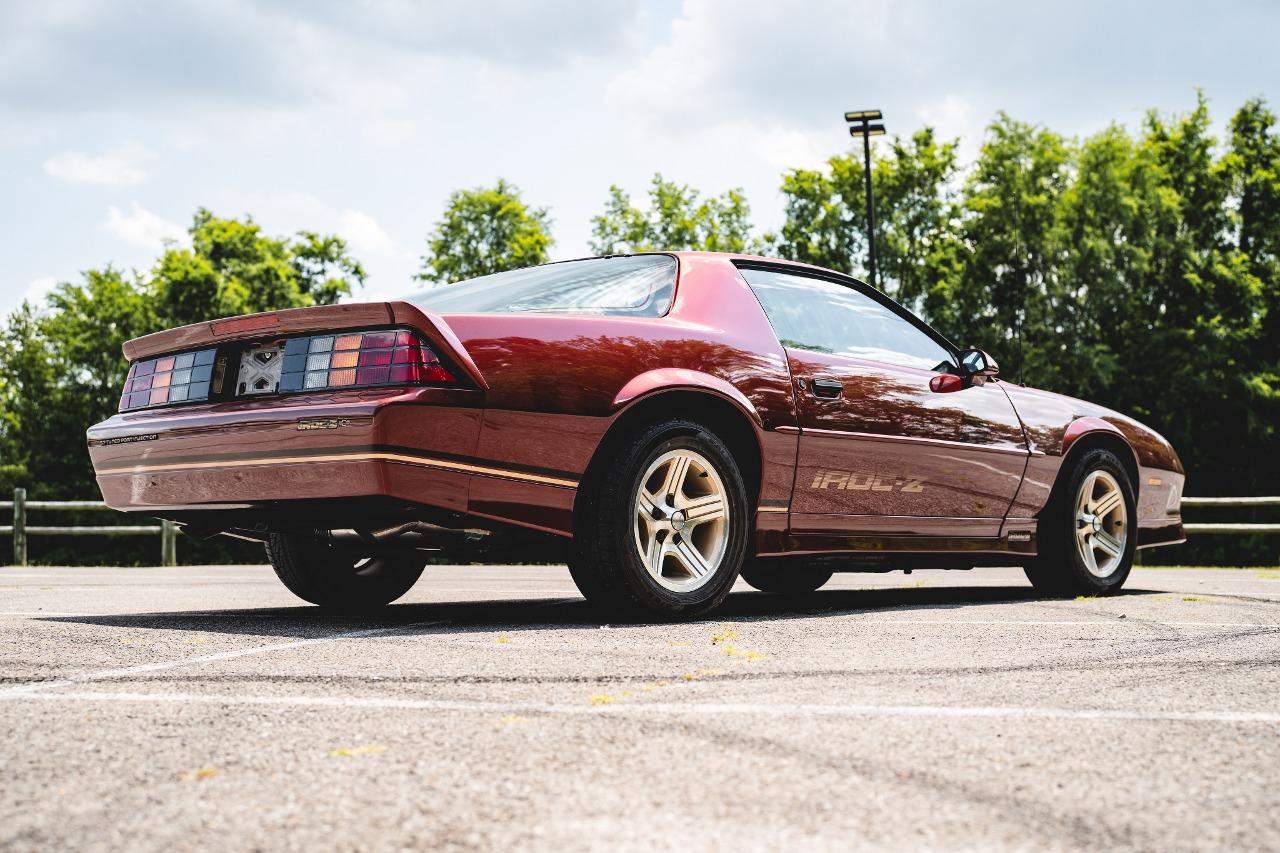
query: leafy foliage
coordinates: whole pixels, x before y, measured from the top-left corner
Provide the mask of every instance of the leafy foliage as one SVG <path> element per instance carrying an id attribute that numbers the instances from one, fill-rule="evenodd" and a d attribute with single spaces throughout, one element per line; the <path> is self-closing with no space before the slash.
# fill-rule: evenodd
<path id="1" fill-rule="evenodd" d="M 120 351 L 123 342 L 159 329 L 235 314 L 332 302 L 363 282 L 364 272 L 339 238 L 304 232 L 289 240 L 265 236 L 252 220 L 221 219 L 199 209 L 190 228 L 191 248 L 168 246 L 147 275 L 127 274 L 110 266 L 84 272 L 79 282 L 61 282 L 41 307 L 23 303 L 0 328 L 0 485 L 25 486 L 33 499 L 82 499 L 97 492 L 83 440 L 85 428 L 114 414 L 128 367 Z M 107 548 L 121 550 L 133 547 L 120 542 Z"/>
<path id="2" fill-rule="evenodd" d="M 605 212 L 593 218 L 591 250 L 599 255 L 623 254 L 636 252 L 689 250 L 743 252 L 747 250 L 750 238 L 749 207 L 740 189 L 728 190 L 720 196 L 700 200 L 698 190 L 666 181 L 656 173 L 650 185 L 648 209 L 642 211 L 633 205 L 629 195 L 616 185 L 611 186 Z"/>
<path id="3" fill-rule="evenodd" d="M 482 187 L 454 192 L 450 197 L 443 217 L 428 238 L 428 250 L 424 257 L 419 279 L 434 282 L 450 282 L 543 263 L 549 259 L 549 249 L 553 242 L 549 232 L 550 220 L 547 210 L 526 206 L 516 186 L 500 179 L 493 188 Z"/>
<path id="4" fill-rule="evenodd" d="M 291 240 L 264 236 L 259 226 L 247 217 L 243 220 L 217 218 L 207 210 L 199 209 L 190 228 L 191 248 L 168 247 L 153 268 L 148 285 L 155 299 L 157 314 L 164 325 L 171 326 L 220 317 L 317 304 L 330 304 L 362 285 L 366 274 L 360 264 L 348 255 L 342 239 L 303 231 Z"/>

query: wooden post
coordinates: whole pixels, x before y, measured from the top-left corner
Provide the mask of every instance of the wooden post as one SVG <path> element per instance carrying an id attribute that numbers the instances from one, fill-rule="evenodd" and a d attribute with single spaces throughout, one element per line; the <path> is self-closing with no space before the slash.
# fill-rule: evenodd
<path id="1" fill-rule="evenodd" d="M 13 540 L 14 562 L 16 566 L 27 566 L 26 513 L 26 489 L 17 486 L 14 490 L 13 511 L 13 523 L 12 532 Z"/>
<path id="2" fill-rule="evenodd" d="M 176 539 L 177 529 L 175 523 L 169 520 L 162 520 L 161 535 L 162 540 L 161 557 L 161 564 L 166 567 L 172 567 L 177 565 L 176 550 Z"/>

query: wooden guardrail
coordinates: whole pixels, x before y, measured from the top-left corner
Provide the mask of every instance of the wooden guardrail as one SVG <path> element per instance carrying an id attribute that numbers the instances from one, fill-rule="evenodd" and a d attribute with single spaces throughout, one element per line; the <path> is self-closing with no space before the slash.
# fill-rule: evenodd
<path id="1" fill-rule="evenodd" d="M 71 526 L 31 526 L 27 524 L 27 511 L 88 511 L 109 509 L 102 501 L 27 501 L 25 488 L 15 488 L 12 501 L 0 501 L 0 510 L 13 509 L 13 522 L 12 526 L 0 526 L 0 535 L 13 535 L 13 565 L 27 566 L 27 539 L 33 535 L 88 536 L 93 535 L 110 536 L 159 535 L 161 539 L 161 566 L 173 566 L 177 565 L 176 552 L 177 524 L 163 519 L 159 525 Z"/>
<path id="2" fill-rule="evenodd" d="M 102 501 L 27 501 L 25 488 L 15 488 L 12 501 L 0 501 L 0 510 L 13 509 L 13 526 L 0 526 L 0 535 L 13 535 L 13 565 L 27 566 L 27 538 L 33 535 L 108 536 L 159 535 L 161 539 L 161 566 L 175 566 L 177 524 L 163 519 L 159 525 L 79 526 L 60 527 L 50 526 L 27 526 L 27 511 L 90 511 L 108 509 Z M 1183 523 L 1187 535 L 1212 534 L 1280 534 L 1280 523 Z M 1273 497 L 1184 497 L 1181 502 L 1182 508 L 1215 507 L 1242 508 L 1280 507 L 1280 496 Z"/>
<path id="3" fill-rule="evenodd" d="M 1271 534 L 1280 533 L 1280 524 L 1268 523 L 1184 523 L 1184 530 L 1188 535 L 1209 534 Z M 1182 508 L 1251 508 L 1280 506 L 1280 497 L 1184 497 L 1181 502 Z"/>

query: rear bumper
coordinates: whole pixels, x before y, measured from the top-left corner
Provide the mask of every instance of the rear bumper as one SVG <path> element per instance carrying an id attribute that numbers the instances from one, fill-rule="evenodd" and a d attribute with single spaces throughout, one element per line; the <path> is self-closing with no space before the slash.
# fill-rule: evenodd
<path id="1" fill-rule="evenodd" d="M 89 451 L 105 502 L 117 510 L 180 517 L 209 517 L 214 511 L 235 515 L 237 510 L 273 510 L 315 502 L 339 507 L 341 499 L 382 498 L 457 513 L 466 513 L 470 479 L 475 474 L 501 474 L 473 457 L 482 418 L 481 391 L 426 388 L 319 394 L 302 397 L 193 406 L 115 416 L 88 431 Z"/>
<path id="2" fill-rule="evenodd" d="M 475 456 L 484 417 L 483 392 L 463 389 L 420 388 L 352 391 L 173 408 L 118 415 L 88 430 L 89 451 L 105 502 L 116 510 L 145 513 L 215 529 L 244 528 L 251 525 L 296 529 L 300 523 L 319 528 L 349 527 L 408 516 L 440 524 L 474 526 L 476 518 L 564 535 L 571 533 L 578 474 Z"/>

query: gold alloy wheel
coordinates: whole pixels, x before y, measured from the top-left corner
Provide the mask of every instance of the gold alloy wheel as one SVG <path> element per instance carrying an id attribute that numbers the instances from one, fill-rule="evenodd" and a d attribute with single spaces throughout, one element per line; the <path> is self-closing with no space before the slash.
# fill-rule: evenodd
<path id="1" fill-rule="evenodd" d="M 729 538 L 728 498 L 722 479 L 710 462 L 696 451 L 680 449 L 661 454 L 648 468 L 633 501 L 634 539 L 637 552 L 648 573 L 659 585 L 673 592 L 691 592 L 703 586 L 713 577 L 724 556 Z"/>
<path id="2" fill-rule="evenodd" d="M 1097 578 L 1109 578 L 1120 566 L 1126 549 L 1127 535 L 1127 511 L 1123 493 L 1116 478 L 1106 471 L 1093 471 L 1086 477 L 1079 490 L 1076 503 L 1075 530 L 1077 551 L 1088 571 Z"/>

